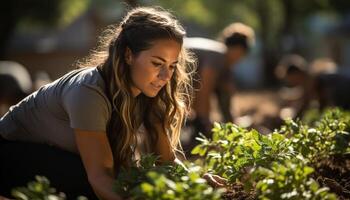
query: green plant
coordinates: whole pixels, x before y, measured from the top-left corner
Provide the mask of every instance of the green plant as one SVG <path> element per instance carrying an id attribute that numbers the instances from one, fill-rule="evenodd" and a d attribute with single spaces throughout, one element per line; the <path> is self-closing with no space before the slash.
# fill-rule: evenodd
<path id="1" fill-rule="evenodd" d="M 189 167 L 188 171 L 181 166 L 172 164 L 156 165 L 157 157 L 153 155 L 143 155 L 138 165 L 136 161 L 131 168 L 121 170 L 116 180 L 114 187 L 115 191 L 124 198 L 139 199 L 166 199 L 170 200 L 201 199 L 219 199 L 223 190 L 215 190 L 206 183 L 206 181 L 200 177 L 203 173 L 201 167 L 193 165 Z"/>
<path id="2" fill-rule="evenodd" d="M 231 183 L 235 182 L 237 178 L 239 179 L 242 175 L 246 174 L 248 169 L 255 166 L 266 166 L 270 165 L 272 161 L 282 161 L 296 156 L 296 153 L 290 144 L 290 140 L 283 135 L 275 133 L 268 135 L 263 135 L 254 130 L 247 131 L 247 129 L 241 128 L 231 123 L 224 124 L 214 123 L 213 134 L 212 140 L 202 136 L 202 138 L 198 138 L 201 142 L 201 144 L 197 146 L 192 150 L 192 154 L 197 154 L 205 157 L 205 163 L 207 168 L 217 174 L 229 179 Z"/>
<path id="3" fill-rule="evenodd" d="M 143 183 L 138 186 L 132 191 L 133 199 L 146 199 L 179 200 L 185 200 L 189 199 L 196 200 L 208 199 L 212 200 L 221 199 L 221 193 L 225 190 L 221 189 L 215 190 L 211 187 L 207 185 L 206 181 L 200 175 L 200 168 L 194 166 L 187 175 L 181 176 L 179 180 L 176 181 L 166 177 L 166 175 L 157 173 L 153 171 L 147 172 L 148 181 Z"/>
<path id="4" fill-rule="evenodd" d="M 295 121 L 290 120 L 286 121 L 284 125 L 280 129 L 274 132 L 284 134 L 290 137 L 293 147 L 312 163 L 314 163 L 322 159 L 327 158 L 331 155 L 336 154 L 344 154 L 350 152 L 350 136 L 349 132 L 350 128 L 350 113 L 343 112 L 338 109 L 334 109 L 332 110 L 327 110 L 318 120 L 314 120 L 310 125 L 305 124 L 299 120 Z"/>
<path id="5" fill-rule="evenodd" d="M 50 187 L 50 182 L 46 177 L 40 176 L 36 176 L 34 181 L 29 182 L 26 187 L 19 187 L 12 189 L 11 193 L 14 198 L 20 200 L 65 200 L 66 198 L 65 194 L 61 192 L 57 192 L 55 188 Z M 80 200 L 87 200 L 87 198 L 81 196 L 76 199 Z"/>
<path id="6" fill-rule="evenodd" d="M 273 162 L 270 168 L 260 167 L 253 170 L 252 175 L 253 179 L 256 184 L 257 197 L 264 200 L 271 199 L 284 199 L 297 200 L 301 199 L 308 200 L 336 200 L 337 198 L 334 194 L 330 193 L 328 188 L 324 187 L 320 188 L 317 182 L 311 178 L 310 179 L 310 174 L 313 173 L 314 169 L 306 165 L 298 160 L 286 160 L 284 163 Z"/>
<path id="7" fill-rule="evenodd" d="M 325 135 L 330 137 L 330 139 L 334 141 L 330 146 L 330 154 L 341 154 L 350 153 L 350 113 L 348 112 L 343 111 L 339 109 L 331 109 L 324 112 L 324 113 L 319 121 L 315 122 L 316 129 L 320 130 Z"/>
<path id="8" fill-rule="evenodd" d="M 214 123 L 212 138 L 209 139 L 203 136 L 197 139 L 202 142 L 192 150 L 192 153 L 202 156 L 205 168 L 228 179 L 231 184 L 238 182 L 244 183 L 246 189 L 255 188 L 260 199 L 334 199 L 337 197 L 328 191 L 328 187 L 320 188 L 316 181 L 309 176 L 313 173 L 313 167 L 318 161 L 329 158 L 332 155 L 338 154 L 342 155 L 350 153 L 350 139 L 349 135 L 350 127 L 350 113 L 337 109 L 333 109 L 325 112 L 317 117 L 314 114 L 310 119 L 307 124 L 299 120 L 289 120 L 279 129 L 270 134 L 266 135 L 259 134 L 257 131 L 244 129 L 230 123 L 226 124 Z"/>

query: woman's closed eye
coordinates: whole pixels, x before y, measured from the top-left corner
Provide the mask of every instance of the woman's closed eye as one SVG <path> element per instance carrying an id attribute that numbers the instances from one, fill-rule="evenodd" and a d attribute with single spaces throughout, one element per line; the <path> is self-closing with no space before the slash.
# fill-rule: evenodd
<path id="1" fill-rule="evenodd" d="M 174 65 L 170 65 L 170 70 L 174 71 L 177 67 L 177 64 L 172 64 Z"/>
<path id="2" fill-rule="evenodd" d="M 165 67 L 164 63 L 156 62 L 152 62 L 153 65 L 158 68 Z M 169 65 L 169 70 L 174 71 L 175 71 L 175 70 L 177 66 L 177 64 L 171 64 L 173 65 Z"/>
<path id="3" fill-rule="evenodd" d="M 163 64 L 159 62 L 152 62 L 152 64 L 156 67 L 161 67 Z"/>

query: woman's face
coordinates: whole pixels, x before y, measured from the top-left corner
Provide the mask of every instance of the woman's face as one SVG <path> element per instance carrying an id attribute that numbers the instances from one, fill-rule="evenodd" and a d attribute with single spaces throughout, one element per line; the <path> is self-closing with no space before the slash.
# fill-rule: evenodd
<path id="1" fill-rule="evenodd" d="M 172 76 L 174 72 L 178 61 L 178 57 L 181 49 L 181 45 L 177 42 L 173 40 L 169 39 L 160 39 L 154 41 L 150 49 L 142 51 L 136 56 L 130 56 L 129 62 L 128 62 L 131 68 L 131 74 L 132 84 L 131 89 L 134 97 L 142 93 L 149 97 L 155 97 L 162 88 L 170 81 Z"/>

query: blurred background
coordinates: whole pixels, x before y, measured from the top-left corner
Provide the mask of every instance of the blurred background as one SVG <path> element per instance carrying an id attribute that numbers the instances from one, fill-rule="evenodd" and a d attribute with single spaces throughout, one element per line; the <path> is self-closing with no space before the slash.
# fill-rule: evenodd
<path id="1" fill-rule="evenodd" d="M 237 64 L 233 70 L 237 92 L 232 100 L 234 106 L 231 111 L 235 116 L 235 122 L 243 126 L 270 130 L 277 126 L 280 118 L 296 117 L 295 111 L 286 106 L 285 100 L 290 93 L 296 99 L 298 95 L 291 90 L 285 96 L 282 89 L 284 83 L 275 75 L 276 68 L 284 56 L 290 54 L 297 54 L 301 56 L 309 63 L 321 59 L 325 59 L 336 66 L 338 73 L 350 75 L 350 0 L 344 0 L 239 0 L 121 0 L 6 0 L 1 2 L 0 23 L 0 60 L 14 62 L 1 62 L 0 66 L 14 66 L 18 64 L 28 70 L 27 78 L 31 80 L 35 89 L 48 82 L 57 78 L 72 69 L 72 65 L 76 60 L 88 55 L 89 51 L 96 45 L 97 37 L 104 27 L 110 24 L 119 22 L 127 10 L 137 5 L 158 5 L 171 10 L 183 23 L 189 36 L 216 39 L 220 31 L 228 24 L 234 22 L 241 22 L 250 26 L 255 30 L 256 44 L 246 57 Z M 221 117 L 219 113 L 215 111 L 215 104 L 213 104 L 213 113 L 211 117 L 212 121 L 220 121 Z M 345 81 L 343 92 L 350 91 L 350 87 Z"/>

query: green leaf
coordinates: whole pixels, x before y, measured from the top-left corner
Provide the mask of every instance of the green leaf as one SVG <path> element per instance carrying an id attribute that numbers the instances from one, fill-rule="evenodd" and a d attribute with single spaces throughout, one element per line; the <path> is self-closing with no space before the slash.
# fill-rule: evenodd
<path id="1" fill-rule="evenodd" d="M 153 188 L 154 188 L 151 184 L 147 183 L 142 183 L 141 185 L 142 191 L 148 194 L 151 194 L 153 192 Z"/>

